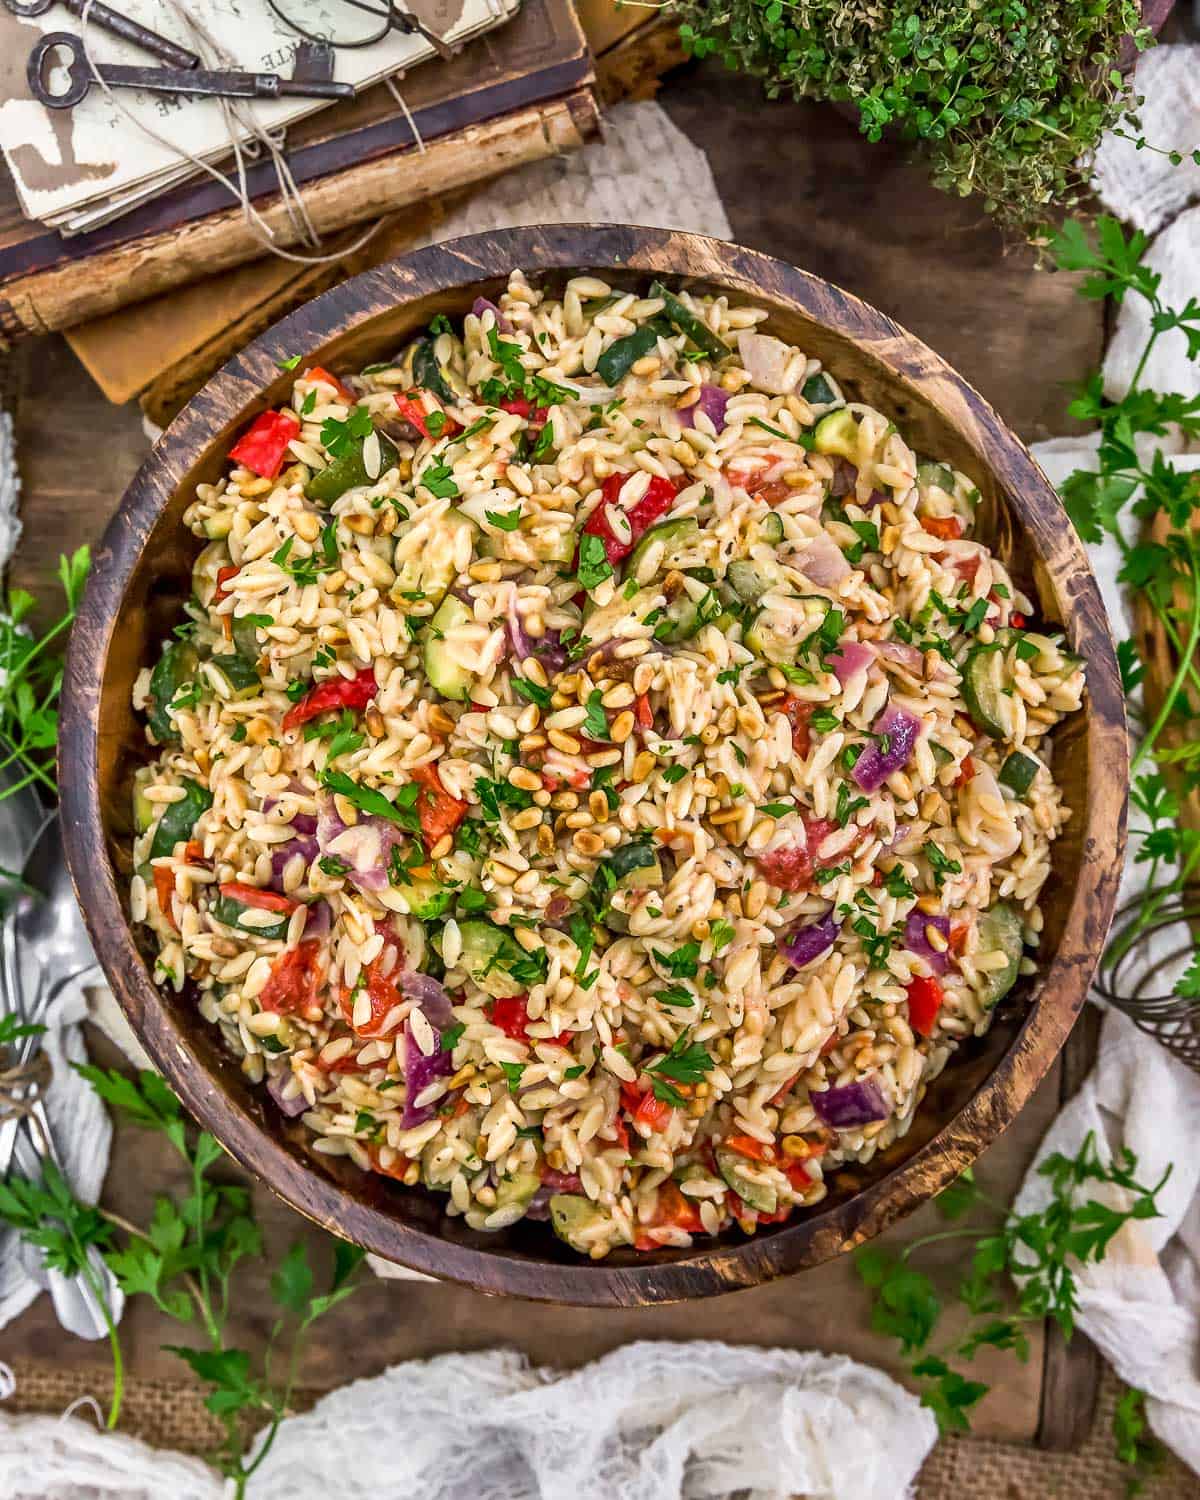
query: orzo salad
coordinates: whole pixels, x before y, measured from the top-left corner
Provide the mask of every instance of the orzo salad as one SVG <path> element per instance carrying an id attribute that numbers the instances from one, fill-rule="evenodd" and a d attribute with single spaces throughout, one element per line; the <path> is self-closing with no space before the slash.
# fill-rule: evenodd
<path id="1" fill-rule="evenodd" d="M 1052 773 L 1051 731 L 1082 700 L 1083 670 L 975 531 L 977 496 L 970 477 L 911 449 L 886 415 L 854 401 L 816 360 L 761 329 L 766 312 L 651 284 L 637 294 L 582 275 L 554 294 L 514 272 L 503 292 L 452 321 L 441 315 L 391 359 L 339 375 L 296 356 L 289 402 L 254 419 L 232 447 L 224 479 L 197 487 L 185 521 L 202 541 L 187 618 L 135 685 L 154 759 L 136 775 L 133 916 L 151 930 L 159 982 L 188 992 L 277 1106 L 312 1132 L 312 1150 L 446 1195 L 446 1211 L 485 1231 L 540 1217 L 582 1254 L 688 1245 L 694 1236 L 779 1222 L 822 1199 L 831 1167 L 869 1159 L 908 1129 L 929 1082 L 1033 963 L 1051 843 L 1068 817 Z"/>

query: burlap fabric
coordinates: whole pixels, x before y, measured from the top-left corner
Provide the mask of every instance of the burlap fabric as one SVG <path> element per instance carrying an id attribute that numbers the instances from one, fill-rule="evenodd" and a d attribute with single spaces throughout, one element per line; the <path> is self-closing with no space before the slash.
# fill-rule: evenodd
<path id="1" fill-rule="evenodd" d="M 1072 1454 L 1047 1454 L 1026 1446 L 952 1436 L 939 1443 L 922 1471 L 917 1500 L 1077 1500 L 1125 1500 L 1131 1472 L 1116 1460 L 1111 1433 L 1112 1413 L 1121 1388 L 1114 1375 L 1106 1371 L 1093 1427 L 1083 1448 Z M 204 1409 L 199 1388 L 193 1384 L 134 1380 L 126 1384 L 121 1428 L 152 1444 L 200 1454 L 219 1439 L 220 1427 Z M 12 1367 L 19 1386 L 6 1411 L 59 1412 L 86 1392 L 70 1369 L 47 1363 L 17 1360 Z M 1200 1493 L 1200 1479 L 1171 1458 L 1142 1492 L 1146 1500 L 1195 1500 Z M 108 1393 L 105 1385 L 95 1380 L 89 1390 L 103 1402 Z M 305 1406 L 317 1397 L 301 1393 L 296 1405 Z"/>

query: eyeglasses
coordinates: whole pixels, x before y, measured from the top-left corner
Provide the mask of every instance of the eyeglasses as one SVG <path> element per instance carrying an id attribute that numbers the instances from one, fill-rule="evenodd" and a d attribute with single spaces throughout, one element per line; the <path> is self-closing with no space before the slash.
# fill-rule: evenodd
<path id="1" fill-rule="evenodd" d="M 328 25 L 320 31 L 314 29 L 312 0 L 268 0 L 272 11 L 289 27 L 307 40 L 347 49 L 367 47 L 385 40 L 393 30 L 406 35 L 420 35 L 446 60 L 454 54 L 441 36 L 427 27 L 419 18 L 393 0 L 327 0 Z"/>

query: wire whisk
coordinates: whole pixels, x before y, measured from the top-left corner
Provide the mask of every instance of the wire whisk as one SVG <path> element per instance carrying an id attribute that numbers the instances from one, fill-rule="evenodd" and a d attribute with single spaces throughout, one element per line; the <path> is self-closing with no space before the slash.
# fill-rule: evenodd
<path id="1" fill-rule="evenodd" d="M 1144 908 L 1145 896 L 1139 896 L 1122 906 L 1115 917 L 1113 935 L 1100 964 L 1094 988 L 1102 998 L 1128 1016 L 1140 1030 L 1151 1036 L 1193 1070 L 1200 1072 L 1200 1000 L 1187 999 L 1170 990 L 1159 992 L 1182 961 L 1196 952 L 1195 923 L 1200 922 L 1200 886 L 1189 886 L 1161 904 L 1145 927 L 1138 931 L 1138 915 Z"/>

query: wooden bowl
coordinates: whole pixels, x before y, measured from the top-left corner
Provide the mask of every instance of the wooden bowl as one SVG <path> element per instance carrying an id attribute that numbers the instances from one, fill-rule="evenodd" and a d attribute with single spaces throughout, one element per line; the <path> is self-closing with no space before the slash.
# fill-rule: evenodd
<path id="1" fill-rule="evenodd" d="M 811 274 L 729 243 L 652 229 L 576 225 L 520 229 L 479 235 L 420 251 L 355 277 L 282 320 L 215 375 L 174 421 L 137 474 L 99 548 L 70 646 L 62 711 L 60 786 L 68 860 L 98 956 L 134 1030 L 193 1115 L 244 1166 L 311 1219 L 389 1259 L 492 1292 L 577 1304 L 629 1305 L 719 1294 L 813 1265 L 867 1239 L 947 1185 L 1006 1127 L 1051 1065 L 1082 1005 L 1111 917 L 1124 845 L 1127 763 L 1123 697 L 1100 596 L 1081 547 L 1051 487 L 1024 448 L 981 398 L 931 350 L 879 312 Z M 180 521 L 197 483 L 218 478 L 233 438 L 255 413 L 284 399 L 293 379 L 279 364 L 293 356 L 350 372 L 389 353 L 436 314 L 465 312 L 476 295 L 495 296 L 513 266 L 553 282 L 586 269 L 622 285 L 662 276 L 770 309 L 772 330 L 826 362 L 854 394 L 891 415 L 916 448 L 946 459 L 976 479 L 994 542 L 1047 618 L 1061 623 L 1088 668 L 1088 703 L 1059 733 L 1058 774 L 1074 816 L 1054 848 L 1039 976 L 1018 985 L 984 1038 L 968 1042 L 931 1088 L 908 1135 L 865 1167 L 839 1169 L 819 1207 L 749 1239 L 734 1231 L 685 1251 L 617 1252 L 600 1264 L 584 1261 L 555 1240 L 547 1224 L 525 1221 L 499 1234 L 477 1233 L 441 1212 L 442 1198 L 312 1153 L 304 1127 L 284 1120 L 264 1092 L 249 1085 L 187 996 L 167 995 L 156 987 L 129 921 L 130 777 L 148 753 L 130 703 L 133 680 L 179 617 L 198 544 Z"/>

